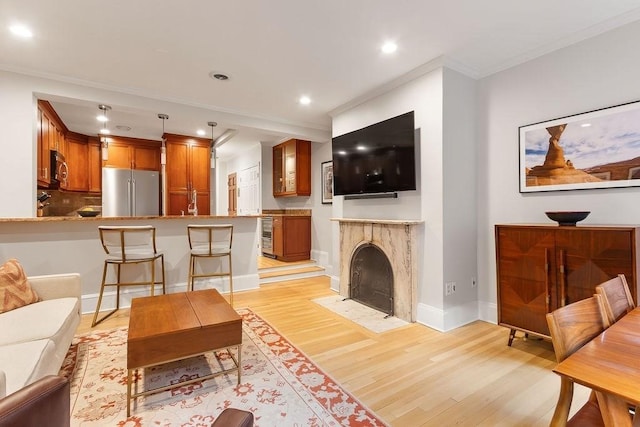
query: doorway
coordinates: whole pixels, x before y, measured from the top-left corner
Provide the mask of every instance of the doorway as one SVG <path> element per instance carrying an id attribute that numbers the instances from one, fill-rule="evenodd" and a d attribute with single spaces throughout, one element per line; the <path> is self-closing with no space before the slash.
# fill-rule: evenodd
<path id="1" fill-rule="evenodd" d="M 233 173 L 228 175 L 228 216 L 237 216 L 237 174 Z"/>

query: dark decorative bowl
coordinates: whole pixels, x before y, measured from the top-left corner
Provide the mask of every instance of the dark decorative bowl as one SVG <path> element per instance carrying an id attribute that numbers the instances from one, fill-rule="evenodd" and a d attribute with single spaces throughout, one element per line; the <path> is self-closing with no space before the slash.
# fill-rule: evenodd
<path id="1" fill-rule="evenodd" d="M 95 210 L 91 211 L 85 210 L 81 210 L 77 211 L 80 216 L 85 217 L 95 217 L 101 214 L 101 211 Z"/>
<path id="2" fill-rule="evenodd" d="M 558 225 L 563 226 L 576 226 L 576 223 L 585 219 L 590 213 L 590 211 L 557 211 L 553 212 L 545 212 L 548 218 L 554 221 L 558 222 Z"/>

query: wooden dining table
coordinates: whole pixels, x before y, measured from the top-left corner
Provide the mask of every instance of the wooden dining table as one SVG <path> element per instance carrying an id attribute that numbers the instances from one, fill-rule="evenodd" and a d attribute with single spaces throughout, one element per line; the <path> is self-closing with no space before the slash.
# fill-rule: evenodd
<path id="1" fill-rule="evenodd" d="M 627 314 L 591 341 L 556 366 L 554 372 L 595 391 L 603 418 L 606 426 L 629 426 L 640 427 L 640 306 Z M 570 402 L 572 391 L 562 389 L 559 402 Z M 635 415 L 633 419 L 629 416 L 629 404 L 636 407 Z M 567 421 L 554 419 L 551 425 L 562 425 Z"/>

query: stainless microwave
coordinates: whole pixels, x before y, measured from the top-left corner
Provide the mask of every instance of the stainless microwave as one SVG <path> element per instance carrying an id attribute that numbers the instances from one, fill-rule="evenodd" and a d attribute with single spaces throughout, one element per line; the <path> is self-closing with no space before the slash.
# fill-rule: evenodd
<path id="1" fill-rule="evenodd" d="M 50 150 L 50 162 L 51 175 L 50 179 L 52 184 L 66 184 L 68 176 L 68 167 L 63 154 L 56 150 Z"/>

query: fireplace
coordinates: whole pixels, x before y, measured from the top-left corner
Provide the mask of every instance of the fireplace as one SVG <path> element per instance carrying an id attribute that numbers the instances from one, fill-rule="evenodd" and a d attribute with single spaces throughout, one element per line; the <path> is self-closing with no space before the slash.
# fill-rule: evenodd
<path id="1" fill-rule="evenodd" d="M 370 307 L 383 312 L 388 315 L 393 316 L 393 273 L 391 265 L 388 259 L 382 250 L 373 244 L 365 243 L 356 249 L 352 258 L 350 270 L 349 295 L 350 298 Z"/>
<path id="2" fill-rule="evenodd" d="M 416 320 L 417 300 L 417 263 L 419 255 L 417 249 L 417 228 L 423 221 L 399 220 L 345 219 L 334 219 L 339 222 L 340 232 L 340 277 L 339 292 L 341 296 L 350 298 L 411 323 Z M 380 276 L 388 276 L 389 280 L 380 281 Z M 353 296 L 353 287 L 357 287 L 357 297 Z"/>

